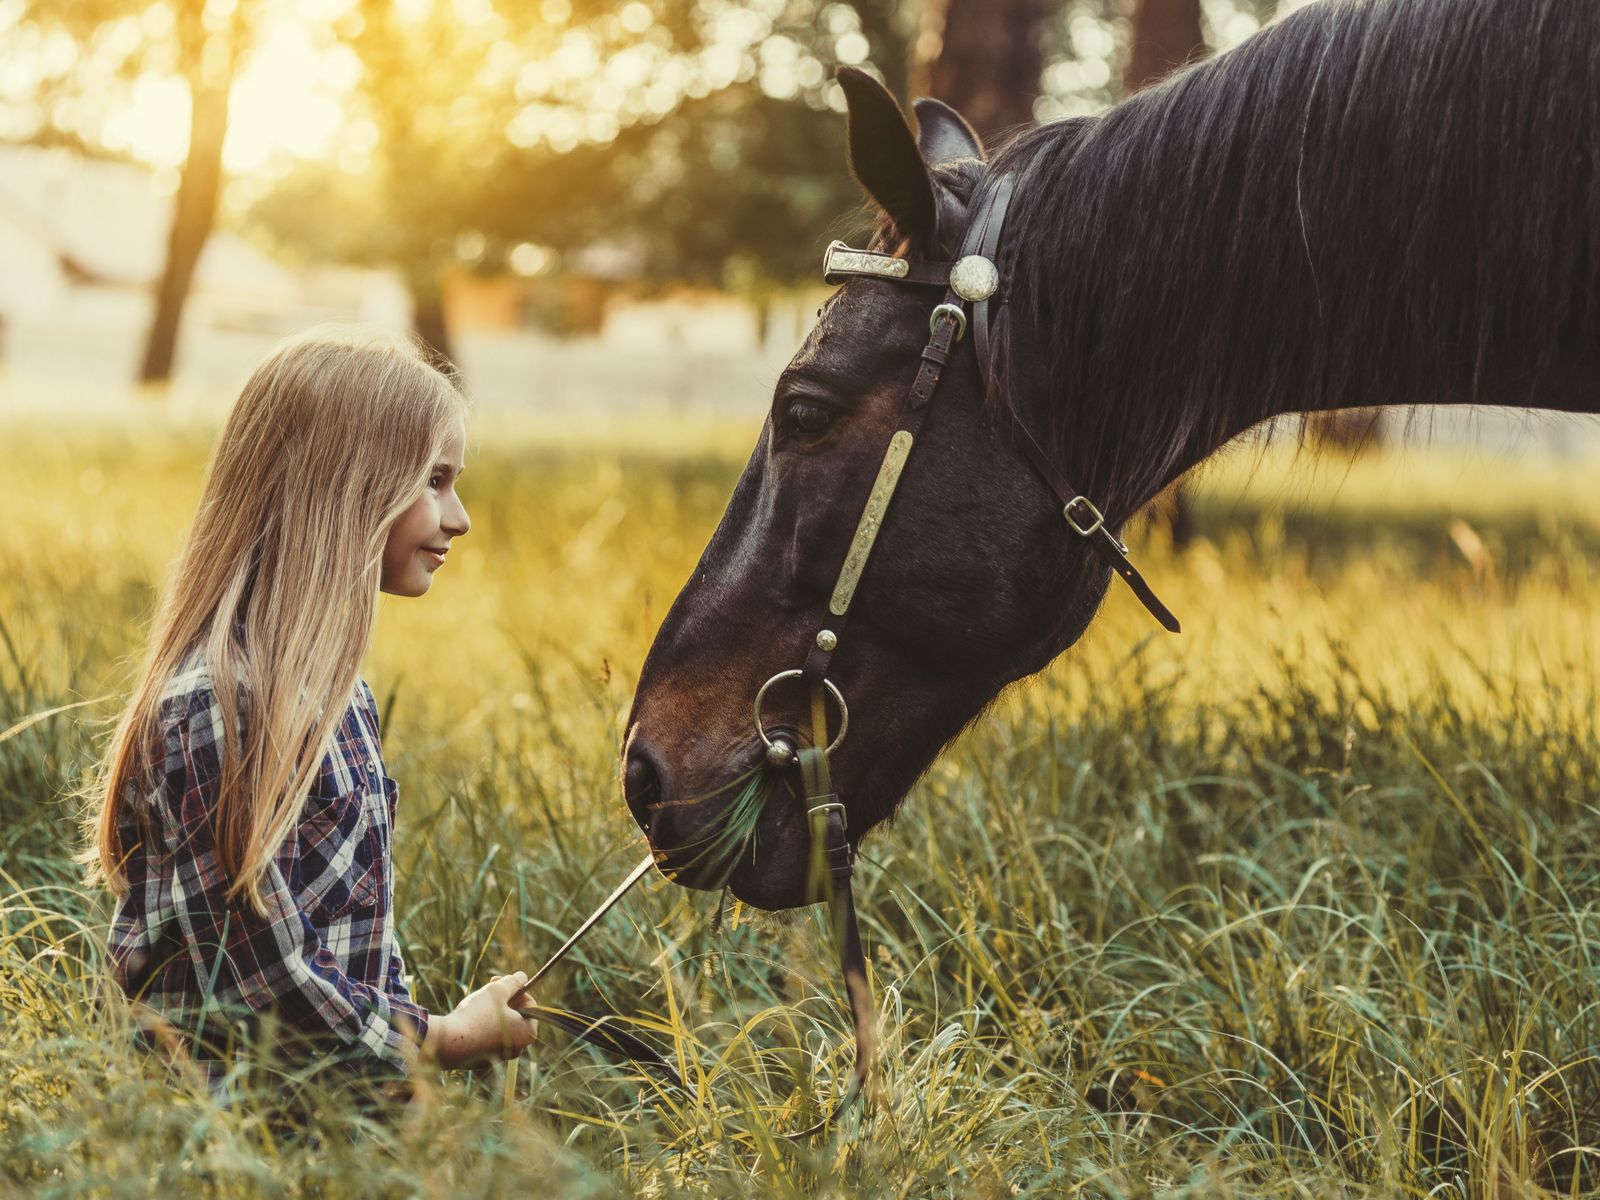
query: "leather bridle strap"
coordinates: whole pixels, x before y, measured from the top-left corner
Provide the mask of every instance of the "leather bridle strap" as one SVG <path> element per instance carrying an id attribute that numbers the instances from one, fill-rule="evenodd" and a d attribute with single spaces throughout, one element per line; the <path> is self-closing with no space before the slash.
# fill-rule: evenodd
<path id="1" fill-rule="evenodd" d="M 600 920 L 654 865 L 654 855 L 645 857 L 547 961 L 532 973 L 526 984 L 515 992 L 508 1002 L 508 1007 L 548 1022 L 609 1053 L 647 1066 L 661 1073 L 674 1088 L 684 1092 L 685 1086 L 675 1067 L 654 1047 L 615 1023 L 619 1019 L 610 1014 L 592 1017 L 547 1005 L 525 1002 L 525 996 Z"/>
<path id="2" fill-rule="evenodd" d="M 1068 483 L 1013 409 L 1011 414 L 1023 448 L 1032 466 L 1063 504 L 1063 517 L 1076 533 L 1084 537 L 1164 627 L 1175 634 L 1182 628 L 1174 614 L 1161 602 L 1127 556 L 1127 546 L 1111 533 L 1097 507 Z M 997 251 L 1014 184 L 1014 176 L 1009 173 L 996 178 L 979 199 L 961 254 L 978 254 L 998 266 Z M 990 341 L 990 296 L 974 302 L 973 322 L 975 351 L 986 392 L 993 386 L 993 368 Z"/>
<path id="3" fill-rule="evenodd" d="M 975 354 L 986 392 L 993 384 L 992 304 L 1006 302 L 998 294 L 998 251 L 1016 179 L 1009 173 L 988 179 L 974 200 L 959 258 L 952 264 L 851 250 L 837 242 L 825 257 L 825 278 L 834 282 L 855 275 L 916 284 L 931 284 L 942 278 L 950 283 L 942 303 L 934 309 L 934 335 L 925 349 L 896 434 L 918 432 L 928 403 L 952 347 L 968 326 L 964 304 L 970 297 Z M 1013 409 L 1012 418 L 1030 464 L 1061 502 L 1063 519 L 1125 581 L 1151 614 L 1170 632 L 1180 632 L 1180 623 L 1127 558 L 1127 547 L 1111 531 L 1101 511 L 1063 478 Z M 849 601 L 888 504 L 886 495 L 876 507 L 870 502 L 847 554 L 840 584 L 849 583 L 841 602 L 840 587 L 836 587 L 825 630 L 818 632 L 819 642 L 808 649 L 803 675 L 809 685 L 824 677 L 847 614 Z M 974 262 L 993 271 L 993 283 L 975 289 L 968 286 L 962 272 Z M 896 446 L 892 438 L 879 479 L 897 454 L 901 467 L 911 445 Z M 951 336 L 943 339 L 938 335 L 947 328 Z"/>
<path id="4" fill-rule="evenodd" d="M 853 856 L 846 829 L 845 808 L 832 787 L 827 748 L 829 739 L 824 689 L 819 683 L 810 689 L 810 707 L 813 744 L 799 750 L 797 757 L 805 793 L 805 805 L 812 852 L 807 894 L 815 898 L 821 890 L 825 871 L 829 915 L 851 1013 L 855 1040 L 855 1059 L 851 1084 L 832 1111 L 810 1127 L 786 1136 L 796 1140 L 820 1133 L 865 1089 L 875 1048 L 875 1020 L 851 883 Z"/>
<path id="5" fill-rule="evenodd" d="M 1094 548 L 1116 574 L 1123 578 L 1137 597 L 1165 629 L 1173 633 L 1182 631 L 1178 619 L 1156 595 L 1128 558 L 1126 545 L 1111 533 L 1098 509 L 1068 484 L 1022 422 L 1013 414 L 1015 428 L 1020 436 L 1022 448 L 1038 474 L 1063 503 L 1063 515 L 1068 524 Z"/>
<path id="6" fill-rule="evenodd" d="M 847 1091 L 824 1117 L 804 1129 L 783 1136 L 793 1141 L 813 1136 L 825 1130 L 863 1090 L 873 1054 L 875 1034 L 867 972 L 850 883 L 853 861 L 845 827 L 843 806 L 831 792 L 825 751 L 801 751 L 802 776 L 808 781 L 808 802 L 813 844 L 821 847 L 829 882 L 830 915 L 855 1032 L 856 1056 L 852 1081 Z M 526 993 L 555 966 L 648 871 L 655 859 L 647 856 L 510 999 L 507 1005 L 522 1013 L 547 1022 L 612 1055 L 655 1070 L 675 1091 L 694 1098 L 675 1067 L 658 1049 L 620 1025 L 621 1019 L 613 1014 L 591 1017 L 569 1010 L 525 1001 Z M 813 718 L 826 746 L 826 714 L 820 696 L 813 696 Z M 812 778 L 823 791 L 820 795 L 810 785 Z"/>
<path id="7" fill-rule="evenodd" d="M 962 250 L 962 256 L 977 255 L 994 264 L 998 275 L 998 245 L 1014 185 L 1014 175 L 1007 173 L 994 181 L 993 185 L 984 189 L 977 203 L 977 210 L 969 225 Z M 992 295 L 973 301 L 973 321 L 974 345 L 981 377 L 987 393 L 991 384 L 992 366 L 990 304 L 996 297 Z"/>

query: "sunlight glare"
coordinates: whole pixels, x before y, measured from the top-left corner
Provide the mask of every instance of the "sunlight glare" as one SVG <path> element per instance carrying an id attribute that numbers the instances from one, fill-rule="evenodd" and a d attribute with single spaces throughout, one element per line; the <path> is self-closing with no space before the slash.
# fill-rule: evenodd
<path id="1" fill-rule="evenodd" d="M 305 24 L 286 18 L 260 31 L 258 43 L 243 65 L 230 93 L 228 130 L 223 150 L 224 167 L 230 174 L 243 175 L 269 168 L 287 159 L 309 159 L 329 155 L 345 120 L 344 103 L 360 78 L 360 63 L 346 45 L 321 46 Z M 179 167 L 187 156 L 190 121 L 190 99 L 187 85 L 179 77 L 146 72 L 133 82 L 127 105 L 107 117 L 102 136 L 109 149 L 125 151 L 158 169 Z M 340 0 L 306 0 L 330 12 L 348 6 Z"/>
<path id="2" fill-rule="evenodd" d="M 146 73 L 138 77 L 132 88 L 128 106 L 110 116 L 105 123 L 103 137 L 108 149 L 128 151 L 155 167 L 175 167 L 183 162 L 187 152 L 190 117 L 190 99 L 187 85 L 179 78 Z"/>
<path id="3" fill-rule="evenodd" d="M 303 25 L 283 23 L 268 35 L 233 88 L 224 163 L 229 172 L 244 173 L 264 168 L 275 154 L 285 152 L 299 158 L 315 158 L 326 153 L 343 120 L 342 101 L 355 81 L 360 66 L 345 47 L 331 54 L 316 46 Z"/>

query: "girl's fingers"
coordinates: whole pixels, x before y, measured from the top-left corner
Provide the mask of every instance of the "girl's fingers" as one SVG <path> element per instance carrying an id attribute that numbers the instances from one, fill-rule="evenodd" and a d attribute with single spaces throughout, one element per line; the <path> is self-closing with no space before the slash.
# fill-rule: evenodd
<path id="1" fill-rule="evenodd" d="M 492 976 L 488 983 L 483 987 L 498 989 L 502 996 L 502 1001 L 509 998 L 526 980 L 526 973 L 518 972 L 513 974 Z"/>

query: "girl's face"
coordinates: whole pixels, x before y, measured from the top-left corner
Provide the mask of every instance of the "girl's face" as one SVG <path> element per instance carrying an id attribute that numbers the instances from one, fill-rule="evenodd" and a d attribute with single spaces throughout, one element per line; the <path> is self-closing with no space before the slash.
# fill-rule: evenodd
<path id="1" fill-rule="evenodd" d="M 391 525 L 385 546 L 380 591 L 392 594 L 412 597 L 424 595 L 430 587 L 433 573 L 441 567 L 452 539 L 468 532 L 471 523 L 455 487 L 464 467 L 465 424 L 459 421 L 434 468 L 424 493 Z"/>

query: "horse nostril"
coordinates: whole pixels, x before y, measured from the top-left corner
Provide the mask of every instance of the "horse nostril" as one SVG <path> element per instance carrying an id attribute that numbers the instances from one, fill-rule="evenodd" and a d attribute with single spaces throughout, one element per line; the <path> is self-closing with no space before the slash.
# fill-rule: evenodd
<path id="1" fill-rule="evenodd" d="M 625 797 L 630 810 L 641 827 L 648 833 L 651 814 L 650 805 L 660 798 L 660 775 L 648 753 L 638 747 L 629 751 L 626 762 L 624 778 Z"/>

